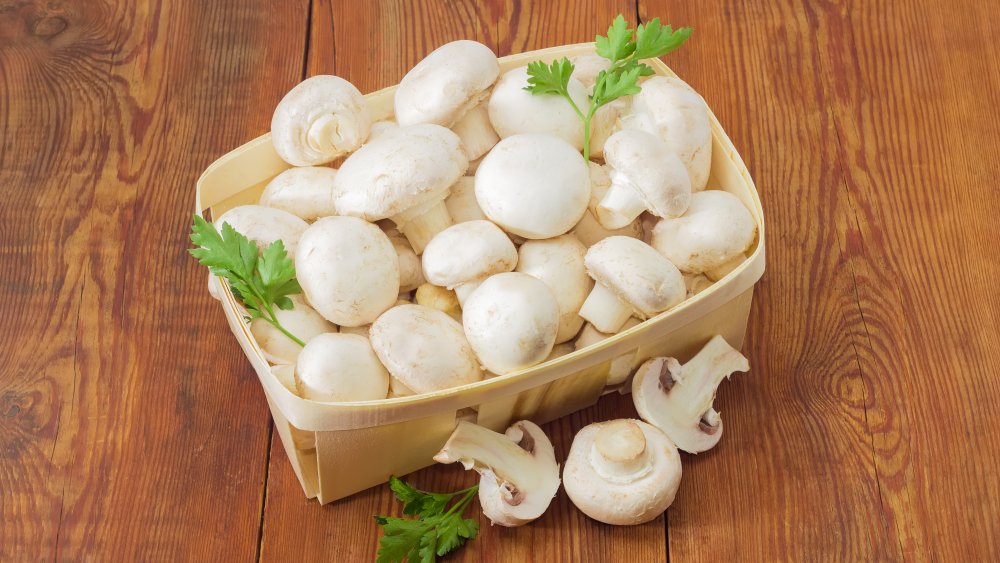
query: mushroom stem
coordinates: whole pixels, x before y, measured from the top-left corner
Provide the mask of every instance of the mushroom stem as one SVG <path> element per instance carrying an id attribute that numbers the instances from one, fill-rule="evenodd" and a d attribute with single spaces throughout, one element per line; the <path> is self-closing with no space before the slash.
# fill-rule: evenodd
<path id="1" fill-rule="evenodd" d="M 479 286 L 483 280 L 475 280 L 456 285 L 453 289 L 460 305 L 463 307 L 467 299 Z"/>
<path id="2" fill-rule="evenodd" d="M 500 139 L 490 123 L 486 104 L 479 104 L 463 115 L 451 129 L 460 137 L 467 158 L 471 161 L 478 159 L 487 153 Z"/>
<path id="3" fill-rule="evenodd" d="M 307 140 L 310 147 L 321 152 L 332 152 L 341 150 L 340 121 L 336 115 L 328 114 L 324 114 L 311 124 L 307 133 Z"/>
<path id="4" fill-rule="evenodd" d="M 613 170 L 610 174 L 612 184 L 599 204 L 596 209 L 597 219 L 604 228 L 613 230 L 623 228 L 631 223 L 645 211 L 647 207 L 646 203 L 625 176 Z"/>
<path id="5" fill-rule="evenodd" d="M 623 419 L 607 422 L 596 434 L 590 455 L 591 464 L 600 476 L 610 481 L 625 484 L 640 478 L 649 473 L 651 467 L 646 447 L 646 440 L 642 431 L 634 421 Z"/>
<path id="6" fill-rule="evenodd" d="M 730 374 L 737 371 L 744 372 L 749 369 L 748 361 L 744 356 L 730 346 L 725 339 L 717 336 L 711 339 L 699 353 L 683 366 L 681 377 L 669 391 L 674 397 L 674 404 L 685 411 L 686 415 L 692 419 L 700 417 L 711 426 L 717 425 L 718 415 L 712 407 L 717 389 L 723 379 L 728 378 Z"/>
<path id="7" fill-rule="evenodd" d="M 578 312 L 580 316 L 592 324 L 598 331 L 606 333 L 617 333 L 633 313 L 633 308 L 627 303 L 621 300 L 613 291 L 603 284 L 597 282 Z"/>
<path id="8" fill-rule="evenodd" d="M 425 205 L 418 205 L 390 218 L 408 240 L 416 254 L 421 254 L 427 244 L 435 235 L 453 224 L 451 217 L 443 200 L 444 199 L 433 201 Z"/>

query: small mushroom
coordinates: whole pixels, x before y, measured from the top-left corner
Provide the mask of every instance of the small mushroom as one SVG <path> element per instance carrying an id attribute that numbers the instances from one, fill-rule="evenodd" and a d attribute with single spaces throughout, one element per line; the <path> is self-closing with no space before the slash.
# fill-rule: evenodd
<path id="1" fill-rule="evenodd" d="M 488 219 L 482 211 L 476 199 L 475 188 L 475 180 L 474 176 L 462 176 L 451 188 L 445 203 L 449 213 L 456 224 L 475 220 Z"/>
<path id="2" fill-rule="evenodd" d="M 622 118 L 626 128 L 642 129 L 663 139 L 684 164 L 688 171 L 693 191 L 698 192 L 706 188 L 711 168 L 712 136 L 708 110 L 703 98 L 688 85 L 677 77 L 655 76 L 643 82 L 641 91 L 632 97 L 631 113 Z"/>
<path id="3" fill-rule="evenodd" d="M 527 66 L 523 66 L 508 71 L 500 79 L 494 88 L 488 104 L 489 117 L 493 127 L 501 139 L 523 134 L 545 134 L 557 136 L 579 151 L 583 149 L 583 127 L 580 118 L 569 104 L 561 96 L 551 95 L 534 95 L 524 89 L 528 86 Z M 567 88 L 570 96 L 579 108 L 588 108 L 590 103 L 586 88 L 576 78 L 570 77 Z"/>
<path id="4" fill-rule="evenodd" d="M 595 211 L 600 202 L 604 197 L 611 185 L 611 181 L 606 167 L 594 162 L 588 162 L 589 175 L 591 186 L 591 195 L 588 209 L 580 220 L 573 228 L 571 232 L 588 248 L 601 240 L 610 236 L 626 236 L 639 239 L 643 238 L 644 233 L 641 221 L 637 220 L 619 229 L 606 229 L 596 218 Z"/>
<path id="5" fill-rule="evenodd" d="M 559 488 L 559 468 L 551 441 L 535 423 L 525 420 L 513 423 L 503 435 L 467 421 L 459 422 L 456 428 L 434 460 L 445 464 L 459 462 L 467 469 L 475 469 L 480 475 L 479 500 L 484 513 L 492 523 L 510 527 L 524 525 L 540 517 L 547 509 Z"/>
<path id="6" fill-rule="evenodd" d="M 341 156 L 359 148 L 369 136 L 371 124 L 371 114 L 363 95 L 349 82 L 337 76 L 320 75 L 308 78 L 292 89 L 279 103 L 273 115 L 271 129 L 272 140 L 275 150 L 282 159 L 295 166 L 313 166 L 330 162 Z"/>
<path id="7" fill-rule="evenodd" d="M 573 235 L 564 235 L 550 239 L 526 241 L 518 250 L 518 257 L 516 271 L 528 274 L 544 282 L 555 295 L 560 310 L 560 323 L 555 342 L 559 344 L 572 339 L 580 330 L 584 321 L 579 315 L 579 310 L 593 286 L 593 282 L 588 275 L 583 259 L 588 249 Z"/>
<path id="8" fill-rule="evenodd" d="M 389 375 L 376 356 L 366 338 L 352 334 L 329 333 L 316 336 L 302 349 L 296 363 L 296 378 L 303 398 L 323 402 L 340 402 L 377 400 L 386 398 L 389 386 Z"/>
<path id="9" fill-rule="evenodd" d="M 634 349 L 615 357 L 611 360 L 605 385 L 610 386 L 620 385 L 626 381 L 632 372 L 632 366 L 638 351 Z M 600 332 L 591 323 L 586 323 L 575 340 L 575 349 L 579 350 L 602 341 L 615 335 Z M 630 317 L 619 331 L 622 332 L 639 325 L 642 321 L 634 317 Z"/>
<path id="10" fill-rule="evenodd" d="M 651 521 L 661 514 L 672 504 L 679 486 L 682 474 L 681 460 L 676 447 L 665 434 L 656 428 L 641 421 L 629 419 L 620 419 L 587 425 L 574 438 L 563 472 L 564 487 L 573 504 L 591 518 L 611 525 L 634 525 Z"/>
<path id="11" fill-rule="evenodd" d="M 467 298 L 483 280 L 492 275 L 513 270 L 518 261 L 518 251 L 504 232 L 493 223 L 483 220 L 476 220 L 456 224 L 438 233 L 427 245 L 422 259 L 424 276 L 430 283 L 454 290 L 460 303 L 464 304 Z"/>
<path id="12" fill-rule="evenodd" d="M 636 239 L 619 236 L 606 238 L 590 248 L 584 258 L 587 270 L 596 283 L 580 310 L 580 316 L 591 323 L 601 332 L 617 333 L 632 314 L 644 320 L 670 308 L 685 300 L 686 290 L 682 276 L 677 268 L 648 245 Z"/>
<path id="13" fill-rule="evenodd" d="M 588 169 L 581 155 L 571 146 L 560 138 L 541 134 L 526 134 L 507 137 L 499 142 L 484 159 L 475 175 L 475 188 L 477 200 L 484 214 L 508 232 L 529 239 L 546 239 L 566 233 L 577 224 L 585 212 L 590 198 L 590 183 Z"/>
<path id="14" fill-rule="evenodd" d="M 723 266 L 732 259 L 740 257 L 753 242 L 756 232 L 756 225 L 750 213 L 737 197 L 727 192 L 716 190 L 708 190 L 693 194 L 688 210 L 680 217 L 663 219 L 654 227 L 651 244 L 658 252 L 667 258 L 683 272 L 696 274 L 706 272 Z"/>
<path id="15" fill-rule="evenodd" d="M 308 221 L 313 221 L 318 218 L 337 214 L 334 203 L 333 181 L 337 171 L 327 167 L 293 167 L 281 173 L 268 183 L 259 200 L 260 205 L 281 209 Z"/>
<path id="16" fill-rule="evenodd" d="M 659 217 L 675 217 L 684 213 L 690 203 L 692 193 L 690 180 L 684 165 L 663 141 L 651 133 L 634 129 L 627 129 L 614 134 L 605 145 L 605 159 L 610 169 L 612 184 L 596 208 L 597 218 L 606 229 L 617 229 L 625 227 L 636 220 L 646 210 Z"/>
<path id="17" fill-rule="evenodd" d="M 467 299 L 463 307 L 463 322 L 466 336 L 480 361 L 487 370 L 501 375 L 529 367 L 543 361 L 552 350 L 559 328 L 559 308 L 555 296 L 545 283 L 529 275 L 515 272 L 496 274 L 485 280 Z"/>
<path id="18" fill-rule="evenodd" d="M 325 319 L 309 305 L 301 295 L 290 295 L 289 298 L 293 305 L 293 309 L 285 310 L 276 307 L 274 311 L 278 321 L 284 328 L 306 343 L 319 334 L 336 332 L 338 328 Z M 251 322 L 250 329 L 255 340 L 262 350 L 266 359 L 273 364 L 294 364 L 303 347 L 291 340 L 282 332 L 262 318 L 257 318 Z"/>
<path id="19" fill-rule="evenodd" d="M 399 272 L 397 255 L 390 240 L 377 226 L 357 218 L 335 216 L 320 219 L 306 230 L 300 240 L 295 256 L 297 278 L 308 301 L 325 319 L 342 326 L 354 327 L 370 323 L 396 301 L 399 291 Z"/>
<path id="20" fill-rule="evenodd" d="M 459 323 L 443 312 L 419 305 L 409 304 L 394 307 L 380 316 L 371 326 L 370 339 L 375 352 L 395 379 L 415 393 L 427 393 L 459 386 L 482 380 L 483 374 Z"/>
<path id="21" fill-rule="evenodd" d="M 436 234 L 453 223 L 443 202 L 449 188 L 467 170 L 468 162 L 462 150 L 459 138 L 449 130 L 434 124 L 421 124 L 402 127 L 382 134 L 348 157 L 341 166 L 334 181 L 336 197 L 335 205 L 339 213 L 372 221 L 390 218 L 407 238 L 416 254 L 420 254 L 428 241 Z"/>
<path id="22" fill-rule="evenodd" d="M 421 259 L 416 254 L 405 237 L 398 235 L 389 237 L 391 243 L 396 253 L 399 266 L 400 285 L 399 289 L 400 293 L 406 293 L 414 290 L 425 282 L 423 275 Z"/>
<path id="23" fill-rule="evenodd" d="M 309 226 L 304 220 L 283 210 L 257 205 L 243 205 L 232 208 L 221 215 L 213 224 L 220 230 L 224 223 L 228 223 L 235 230 L 256 243 L 258 249 L 262 250 L 277 240 L 282 240 L 284 248 L 290 255 L 295 253 L 300 238 Z"/>
<path id="24" fill-rule="evenodd" d="M 722 336 L 716 335 L 690 361 L 682 365 L 675 359 L 662 357 L 648 360 L 638 369 L 632 383 L 633 400 L 640 417 L 661 430 L 683 450 L 690 453 L 698 453 L 709 450 L 717 444 L 723 432 L 721 416 L 712 406 L 719 384 L 734 372 L 749 372 L 749 363 L 741 353 L 730 346 Z"/>
<path id="25" fill-rule="evenodd" d="M 460 323 L 462 318 L 461 306 L 454 291 L 428 283 L 424 283 L 415 290 L 415 303 L 421 305 L 442 311 Z"/>

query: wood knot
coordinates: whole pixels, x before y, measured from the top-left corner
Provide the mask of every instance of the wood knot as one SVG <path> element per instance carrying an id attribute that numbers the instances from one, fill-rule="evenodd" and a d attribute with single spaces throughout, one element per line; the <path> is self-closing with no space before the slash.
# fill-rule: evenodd
<path id="1" fill-rule="evenodd" d="M 50 38 L 62 33 L 68 27 L 68 23 L 65 18 L 58 16 L 48 16 L 36 20 L 31 27 L 31 33 L 36 36 L 44 38 Z"/>

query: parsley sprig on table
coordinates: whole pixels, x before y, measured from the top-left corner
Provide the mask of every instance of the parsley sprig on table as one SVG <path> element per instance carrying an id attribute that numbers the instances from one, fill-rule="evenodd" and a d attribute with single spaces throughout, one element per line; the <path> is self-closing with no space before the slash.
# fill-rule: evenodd
<path id="1" fill-rule="evenodd" d="M 416 515 L 416 519 L 377 516 L 373 517 L 383 531 L 377 558 L 377 563 L 388 563 L 405 561 L 427 563 L 435 561 L 437 556 L 441 556 L 460 547 L 468 540 L 476 537 L 480 525 L 474 520 L 461 517 L 465 510 L 478 491 L 479 485 L 451 493 L 436 493 L 420 491 L 394 476 L 389 479 L 389 486 L 397 498 L 404 503 L 403 514 Z M 460 498 L 448 508 L 449 503 L 456 497 Z"/>
<path id="2" fill-rule="evenodd" d="M 188 251 L 213 273 L 226 279 L 234 293 L 244 304 L 248 312 L 247 322 L 261 317 L 299 345 L 304 346 L 304 342 L 282 326 L 275 315 L 275 309 L 290 310 L 294 306 L 288 296 L 301 293 L 301 289 L 296 279 L 293 261 L 288 257 L 282 241 L 276 240 L 259 253 L 256 244 L 224 222 L 220 233 L 214 226 L 195 213 L 190 238 L 197 247 Z"/>
<path id="3" fill-rule="evenodd" d="M 574 102 L 568 91 L 569 79 L 575 68 L 568 58 L 564 57 L 547 65 L 540 60 L 528 64 L 528 86 L 524 89 L 536 95 L 559 95 L 566 99 L 583 123 L 584 139 L 583 156 L 589 161 L 591 120 L 599 108 L 621 97 L 635 94 L 640 91 L 638 78 L 654 74 L 653 69 L 640 61 L 644 59 L 659 57 L 676 50 L 688 39 L 694 30 L 688 26 L 674 31 L 670 25 L 661 25 L 659 18 L 655 18 L 646 24 L 639 24 L 634 32 L 627 24 L 623 16 L 619 14 L 608 29 L 607 36 L 596 36 L 596 53 L 611 62 L 608 69 L 600 71 L 596 78 L 593 93 L 589 98 L 590 104 L 585 111 Z"/>

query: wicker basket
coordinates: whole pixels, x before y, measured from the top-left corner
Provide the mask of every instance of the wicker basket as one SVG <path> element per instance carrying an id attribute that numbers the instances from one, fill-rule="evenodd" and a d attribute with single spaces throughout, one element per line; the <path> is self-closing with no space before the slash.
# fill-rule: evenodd
<path id="1" fill-rule="evenodd" d="M 403 475 L 432 464 L 432 456 L 444 443 L 460 417 L 501 432 L 512 421 L 526 418 L 543 423 L 592 405 L 605 393 L 619 388 L 626 393 L 629 385 L 613 387 L 606 385 L 612 361 L 630 363 L 633 369 L 649 357 L 669 355 L 687 360 L 713 335 L 720 334 L 735 347 L 742 347 L 754 285 L 762 276 L 765 264 L 763 213 L 757 191 L 738 153 L 713 115 L 713 152 L 710 188 L 723 189 L 739 197 L 755 218 L 759 236 L 747 260 L 720 281 L 675 308 L 590 347 L 522 371 L 439 392 L 411 397 L 352 403 L 319 403 L 305 400 L 290 392 L 273 376 L 263 354 L 240 315 L 238 305 L 228 287 L 214 278 L 209 280 L 211 292 L 220 299 L 233 333 L 259 376 L 279 435 L 307 497 L 327 503 L 386 481 L 389 475 Z M 256 202 L 268 181 L 289 167 L 275 152 L 267 134 L 221 157 L 206 170 L 197 183 L 196 212 L 210 210 L 215 217 L 234 206 Z M 593 52 L 593 43 L 540 50 L 501 58 L 502 72 L 538 60 L 548 61 Z M 365 96 L 376 119 L 390 118 L 393 111 L 394 86 Z M 660 60 L 650 60 L 650 64 L 659 75 L 673 74 Z"/>

